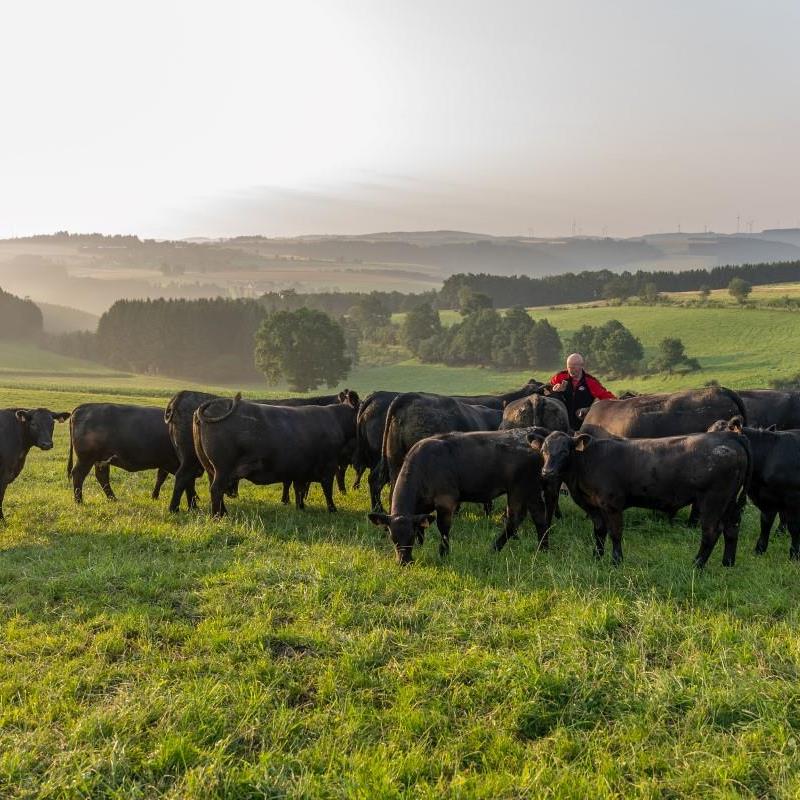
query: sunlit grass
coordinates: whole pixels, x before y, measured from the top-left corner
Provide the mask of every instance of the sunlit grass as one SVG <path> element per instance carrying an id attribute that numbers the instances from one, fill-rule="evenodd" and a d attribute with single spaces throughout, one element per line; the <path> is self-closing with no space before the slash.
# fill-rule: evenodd
<path id="1" fill-rule="evenodd" d="M 548 553 L 537 553 L 529 522 L 521 538 L 496 555 L 489 548 L 500 522 L 467 505 L 455 523 L 449 560 L 439 560 L 434 528 L 408 570 L 396 567 L 387 540 L 366 520 L 366 490 L 337 497 L 340 513 L 328 515 L 317 487 L 304 513 L 280 505 L 278 489 L 244 484 L 225 521 L 210 520 L 202 481 L 203 511 L 174 517 L 148 497 L 155 475 L 111 472 L 119 501 L 109 504 L 89 477 L 84 508 L 73 505 L 66 479 L 66 426 L 59 426 L 53 452 L 32 451 L 25 472 L 7 491 L 0 554 L 0 797 L 248 798 L 257 797 L 619 797 L 796 796 L 800 791 L 800 655 L 797 565 L 789 562 L 787 536 L 776 534 L 766 557 L 755 557 L 756 513 L 747 509 L 736 568 L 723 570 L 719 546 L 703 574 L 690 569 L 699 534 L 644 511 L 627 513 L 622 567 L 592 559 L 589 524 L 567 500 Z M 105 396 L 85 390 L 0 388 L 0 405 L 64 405 Z"/>

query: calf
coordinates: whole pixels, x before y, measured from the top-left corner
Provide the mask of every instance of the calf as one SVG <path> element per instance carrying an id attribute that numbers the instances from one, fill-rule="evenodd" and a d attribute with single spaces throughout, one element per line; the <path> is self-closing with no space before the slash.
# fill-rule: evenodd
<path id="1" fill-rule="evenodd" d="M 196 452 L 201 463 L 211 477 L 211 510 L 216 517 L 227 513 L 223 496 L 232 480 L 245 478 L 259 485 L 290 481 L 301 487 L 312 482 L 321 483 L 329 512 L 337 511 L 332 496 L 334 478 L 344 452 L 349 452 L 355 436 L 355 409 L 348 403 L 324 406 L 307 405 L 299 407 L 270 406 L 244 401 L 238 393 L 233 400 L 213 399 L 204 403 L 194 412 L 193 433 Z"/>
<path id="2" fill-rule="evenodd" d="M 70 421 L 70 446 L 66 475 L 72 479 L 74 498 L 77 503 L 83 502 L 83 482 L 93 466 L 96 478 L 109 500 L 117 499 L 110 485 L 110 465 L 132 472 L 155 469 L 157 476 L 151 498 L 158 499 L 161 487 L 168 475 L 176 473 L 179 463 L 161 408 L 111 403 L 87 403 L 79 406 L 73 411 Z M 187 490 L 187 499 L 192 505 L 192 498 Z M 73 454 L 78 458 L 73 467 Z"/>
<path id="3" fill-rule="evenodd" d="M 4 520 L 3 501 L 7 486 L 17 478 L 23 469 L 29 450 L 34 446 L 46 451 L 52 449 L 54 425 L 56 421 L 63 422 L 70 417 L 70 412 L 53 412 L 44 408 L 31 409 L 11 408 L 0 410 L 0 521 Z"/>
<path id="4" fill-rule="evenodd" d="M 737 416 L 728 421 L 721 420 L 713 425 L 710 430 L 729 430 L 742 434 L 748 441 L 752 454 L 752 476 L 749 482 L 747 494 L 760 513 L 760 535 L 755 547 L 755 552 L 760 555 L 767 551 L 771 529 L 776 516 L 780 514 L 791 536 L 789 556 L 792 560 L 800 559 L 800 430 L 776 431 L 745 427 L 741 418 Z"/>
<path id="5" fill-rule="evenodd" d="M 725 540 L 723 565 L 732 566 L 735 561 L 740 517 L 751 467 L 750 450 L 746 438 L 731 432 L 706 433 L 653 439 L 597 439 L 585 433 L 572 437 L 562 432 L 553 432 L 542 443 L 537 440 L 530 442 L 533 448 L 540 449 L 544 458 L 543 477 L 558 476 L 565 481 L 575 502 L 588 514 L 594 525 L 596 557 L 603 556 L 607 531 L 612 537 L 612 562 L 619 563 L 622 559 L 623 510 L 630 507 L 650 508 L 673 514 L 684 506 L 697 502 L 702 532 L 700 547 L 694 563 L 700 568 L 705 565 L 716 543 L 721 527 Z"/>
<path id="6" fill-rule="evenodd" d="M 406 456 L 396 482 L 389 514 L 370 512 L 367 517 L 374 524 L 386 528 L 395 547 L 399 564 L 408 564 L 412 559 L 412 550 L 415 538 L 422 538 L 422 530 L 435 519 L 441 536 L 440 556 L 449 553 L 449 536 L 454 512 L 462 502 L 486 503 L 503 494 L 507 495 L 508 501 L 502 532 L 495 542 L 494 548 L 500 550 L 530 512 L 536 526 L 541 548 L 547 548 L 548 515 L 543 501 L 540 477 L 541 461 L 538 453 L 531 449 L 521 431 L 495 432 L 449 433 L 426 438 L 414 444 Z"/>
<path id="7" fill-rule="evenodd" d="M 382 467 L 392 492 L 406 454 L 415 443 L 425 438 L 441 433 L 497 430 L 502 418 L 502 411 L 479 405 L 470 405 L 450 397 L 417 393 L 404 393 L 393 400 L 387 413 L 382 446 Z"/>

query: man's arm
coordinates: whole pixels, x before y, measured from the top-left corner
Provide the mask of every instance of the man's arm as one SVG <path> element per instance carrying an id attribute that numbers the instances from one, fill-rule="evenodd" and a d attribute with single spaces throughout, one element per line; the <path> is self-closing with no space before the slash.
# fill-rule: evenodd
<path id="1" fill-rule="evenodd" d="M 553 390 L 551 391 L 562 392 L 566 389 L 565 376 L 565 372 L 559 372 L 550 378 L 549 385 Z"/>
<path id="2" fill-rule="evenodd" d="M 586 382 L 590 392 L 595 399 L 616 399 L 615 395 L 607 389 L 595 378 L 587 375 Z"/>

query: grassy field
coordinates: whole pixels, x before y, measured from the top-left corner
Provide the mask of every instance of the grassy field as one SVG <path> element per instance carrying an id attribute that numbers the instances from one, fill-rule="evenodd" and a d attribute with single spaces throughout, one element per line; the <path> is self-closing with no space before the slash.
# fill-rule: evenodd
<path id="1" fill-rule="evenodd" d="M 796 355 L 800 349 L 800 313 L 778 310 L 755 308 L 688 308 L 676 306 L 589 306 L 561 308 L 533 308 L 528 310 L 535 319 L 547 318 L 558 330 L 564 342 L 582 325 L 599 325 L 611 319 L 618 319 L 642 340 L 648 361 L 656 354 L 659 343 L 665 337 L 678 337 L 683 341 L 688 355 L 699 359 L 703 370 L 689 375 L 660 375 L 607 381 L 611 389 L 629 388 L 647 392 L 671 391 L 686 387 L 698 387 L 712 379 L 733 388 L 767 387 L 771 380 L 795 375 L 799 370 Z M 502 373 L 492 370 L 471 368 L 481 386 L 502 381 L 502 376 L 508 376 L 508 386 L 516 383 L 524 373 Z M 461 319 L 456 311 L 440 312 L 445 325 Z M 427 365 L 420 365 L 420 374 L 425 377 Z M 544 380 L 546 370 L 536 376 Z M 593 371 L 590 362 L 586 369 Z M 405 365 L 410 369 L 414 362 Z"/>
<path id="2" fill-rule="evenodd" d="M 567 499 L 547 553 L 537 552 L 530 525 L 501 555 L 489 551 L 501 517 L 486 519 L 468 506 L 456 521 L 449 560 L 439 560 L 435 530 L 408 569 L 398 569 L 385 536 L 366 521 L 367 491 L 338 496 L 339 514 L 328 515 L 317 487 L 305 513 L 280 506 L 278 489 L 244 485 L 224 522 L 209 519 L 202 485 L 203 511 L 173 517 L 148 495 L 155 475 L 111 472 L 119 502 L 110 504 L 90 477 L 84 507 L 74 507 L 66 480 L 67 426 L 61 425 L 52 452 L 31 451 L 26 470 L 7 492 L 0 550 L 0 798 L 248 798 L 797 797 L 800 793 L 800 654 L 797 564 L 789 563 L 787 536 L 776 533 L 767 556 L 753 555 L 758 515 L 747 509 L 735 568 L 722 569 L 720 545 L 702 574 L 690 568 L 699 534 L 640 510 L 626 513 L 625 562 L 619 569 L 592 559 L 590 525 Z M 682 337 L 691 355 L 717 354 L 717 367 L 690 379 L 700 383 L 725 371 L 732 385 L 755 385 L 762 356 L 789 371 L 795 347 L 795 315 L 782 312 L 662 309 L 620 308 L 546 312 L 562 332 L 617 316 L 651 347 L 667 330 Z M 62 411 L 90 399 L 163 404 L 181 382 L 129 376 L 8 348 L 0 354 L 0 407 L 41 405 Z M 475 369 L 451 370 L 409 362 L 357 371 L 347 382 L 357 388 L 415 388 L 457 392 L 498 390 L 519 384 L 526 375 Z"/>

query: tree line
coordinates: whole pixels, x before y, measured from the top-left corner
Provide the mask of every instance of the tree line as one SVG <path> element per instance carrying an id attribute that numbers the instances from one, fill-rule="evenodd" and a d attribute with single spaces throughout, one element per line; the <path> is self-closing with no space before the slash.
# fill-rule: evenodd
<path id="1" fill-rule="evenodd" d="M 466 288 L 487 295 L 496 307 L 508 307 L 513 305 L 542 306 L 597 300 L 614 297 L 622 299 L 628 297 L 645 295 L 649 292 L 699 291 L 704 288 L 713 289 L 726 289 L 735 278 L 752 285 L 781 283 L 800 280 L 800 261 L 719 266 L 709 269 L 696 269 L 681 271 L 643 271 L 615 273 L 608 270 L 588 271 L 535 278 L 524 276 L 506 276 L 486 274 L 455 274 L 446 279 L 435 303 L 440 308 L 459 308 L 459 292 Z"/>
<path id="2" fill-rule="evenodd" d="M 42 334 L 43 328 L 43 321 L 42 312 L 35 303 L 30 300 L 20 298 L 12 294 L 0 289 L 0 339 L 6 339 L 21 340 L 32 339 L 38 342 Z"/>

